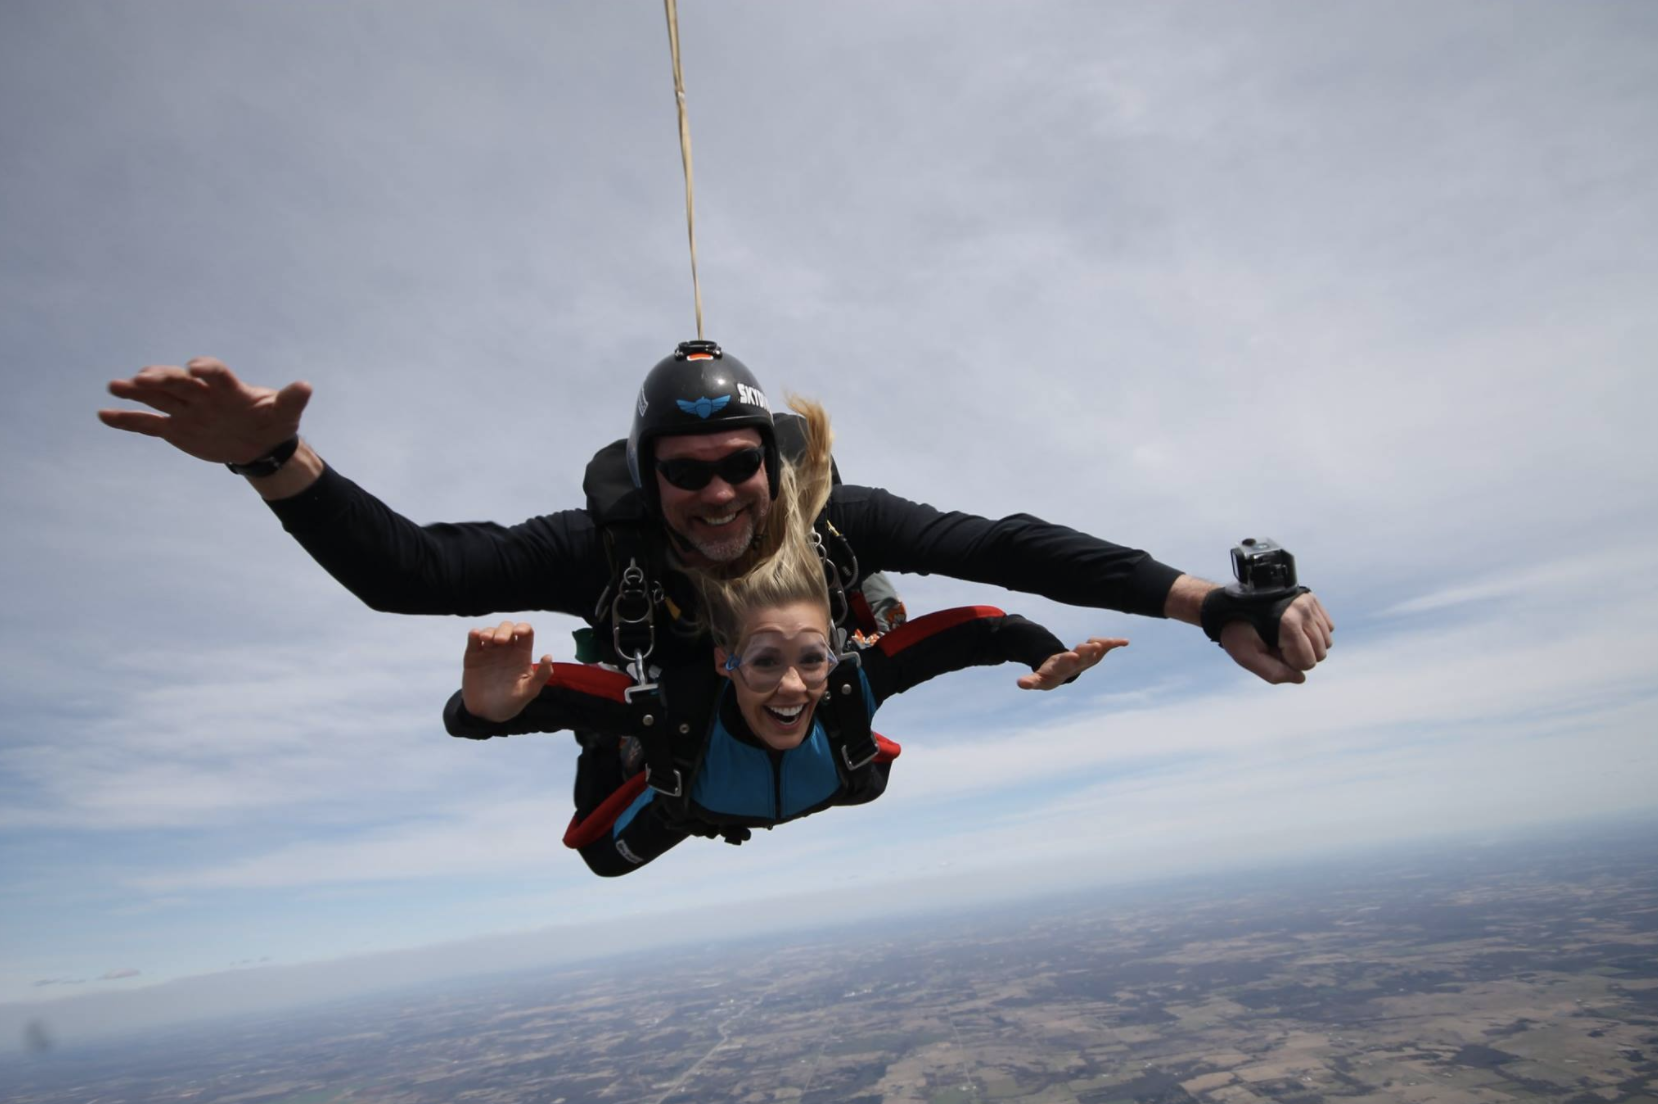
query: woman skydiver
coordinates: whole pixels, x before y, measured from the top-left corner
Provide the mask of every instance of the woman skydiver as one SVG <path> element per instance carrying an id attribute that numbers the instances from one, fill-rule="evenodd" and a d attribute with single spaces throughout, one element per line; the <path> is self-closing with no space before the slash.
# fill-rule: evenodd
<path id="1" fill-rule="evenodd" d="M 768 827 L 837 805 L 864 804 L 883 793 L 898 746 L 869 732 L 869 719 L 887 698 L 949 671 L 1017 660 L 1033 669 L 1017 681 L 1025 689 L 1051 689 L 1074 678 L 1127 640 L 1094 637 L 1070 650 L 1042 626 L 992 607 L 966 607 L 921 617 L 842 657 L 834 651 L 829 592 L 811 527 L 828 497 L 831 478 L 828 417 L 818 404 L 796 400 L 790 403 L 807 421 L 807 449 L 799 462 L 786 464 L 758 565 L 739 578 L 696 577 L 715 647 L 713 670 L 671 684 L 668 705 L 676 706 L 672 719 L 628 700 L 632 678 L 606 668 L 533 659 L 533 628 L 512 622 L 469 632 L 461 686 L 444 711 L 449 733 L 476 739 L 574 728 L 607 736 L 603 747 L 587 744 L 577 765 L 576 813 L 565 839 L 599 876 L 627 874 L 694 834 L 742 842 L 753 827 Z M 639 769 L 639 749 L 651 769 Z"/>

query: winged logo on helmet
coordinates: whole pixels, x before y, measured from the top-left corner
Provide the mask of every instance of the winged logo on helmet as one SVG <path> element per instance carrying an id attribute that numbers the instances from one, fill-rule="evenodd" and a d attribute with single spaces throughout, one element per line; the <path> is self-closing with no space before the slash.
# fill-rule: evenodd
<path id="1" fill-rule="evenodd" d="M 730 395 L 724 395 L 717 398 L 699 397 L 696 401 L 676 400 L 679 408 L 684 413 L 693 414 L 702 419 L 707 419 L 714 413 L 723 409 L 730 401 Z"/>

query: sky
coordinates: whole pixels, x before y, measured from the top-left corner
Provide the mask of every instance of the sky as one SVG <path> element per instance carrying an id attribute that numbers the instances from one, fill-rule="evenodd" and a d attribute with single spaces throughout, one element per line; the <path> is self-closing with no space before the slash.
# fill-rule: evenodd
<path id="1" fill-rule="evenodd" d="M 241 479 L 95 420 L 109 379 L 210 354 L 260 385 L 312 382 L 304 434 L 331 464 L 416 521 L 522 518 L 578 505 L 585 458 L 624 432 L 642 373 L 695 331 L 670 62 L 661 7 L 645 0 L 604 5 L 17 0 L 0 7 L 0 471 L 9 597 L 0 616 L 0 1049 L 37 1015 L 70 1035 L 377 984 L 621 950 L 687 932 L 722 937 L 1080 885 L 1235 867 L 1656 808 L 1658 448 L 1651 427 L 1658 342 L 1658 8 L 1643 2 L 1501 4 L 688 3 L 680 10 L 706 329 L 766 383 L 827 404 L 845 478 L 981 515 L 1032 512 L 1220 579 L 1240 537 L 1282 541 L 1337 620 L 1336 649 L 1302 687 L 1269 687 L 1236 668 L 1195 629 L 930 577 L 897 578 L 911 613 L 987 601 L 1041 620 L 1065 639 L 1122 634 L 1133 644 L 1058 693 L 1019 692 L 1013 667 L 951 675 L 892 702 L 877 727 L 905 747 L 884 800 L 763 833 L 740 849 L 694 840 L 634 876 L 602 882 L 561 846 L 576 749 L 567 735 L 470 743 L 441 730 L 469 620 L 373 613 L 313 565 Z M 547 649 L 568 658 L 570 617 L 525 611 Z"/>

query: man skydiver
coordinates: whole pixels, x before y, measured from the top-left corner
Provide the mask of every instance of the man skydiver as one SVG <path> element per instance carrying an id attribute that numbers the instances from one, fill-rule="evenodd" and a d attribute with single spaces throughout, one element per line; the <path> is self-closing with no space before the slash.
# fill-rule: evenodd
<path id="1" fill-rule="evenodd" d="M 198 459 L 224 463 L 246 478 L 313 558 L 370 607 L 388 612 L 476 615 L 533 608 L 567 613 L 594 622 L 618 572 L 605 530 L 586 508 L 542 515 L 510 528 L 486 523 L 415 525 L 330 468 L 297 434 L 312 388 L 300 381 L 278 390 L 247 385 L 216 359 L 198 358 L 182 366 L 152 366 L 110 385 L 110 392 L 158 411 L 100 410 L 99 419 L 115 428 L 160 438 Z M 871 487 L 839 485 L 831 496 L 827 519 L 849 544 L 863 575 L 882 570 L 934 573 L 1040 594 L 1058 601 L 1201 624 L 1237 663 L 1269 683 L 1299 683 L 1328 653 L 1334 623 L 1310 591 L 1262 612 L 1237 608 L 1215 584 L 1182 573 L 1146 555 L 1024 514 L 998 520 L 938 510 Z M 688 341 L 651 371 L 641 389 L 625 454 L 652 551 L 666 569 L 652 603 L 687 613 L 694 608 L 675 581 L 687 569 L 737 569 L 764 531 L 777 473 L 777 442 L 767 398 L 745 366 L 710 343 Z M 653 662 L 706 661 L 708 642 L 693 635 L 663 632 Z M 1037 679 L 1063 681 L 1070 673 L 1043 669 Z M 1278 637 L 1271 648 L 1256 626 Z"/>

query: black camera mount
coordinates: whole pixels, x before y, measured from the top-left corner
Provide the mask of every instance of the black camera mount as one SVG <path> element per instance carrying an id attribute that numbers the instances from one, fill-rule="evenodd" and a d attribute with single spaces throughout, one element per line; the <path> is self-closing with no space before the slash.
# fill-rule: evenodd
<path id="1" fill-rule="evenodd" d="M 1230 551 L 1236 583 L 1212 590 L 1205 598 L 1200 611 L 1200 623 L 1207 636 L 1219 645 L 1221 630 L 1228 624 L 1240 620 L 1250 623 L 1269 647 L 1277 648 L 1279 623 L 1284 612 L 1299 595 L 1307 592 L 1308 588 L 1298 585 L 1294 556 L 1271 539 L 1246 538 Z"/>

